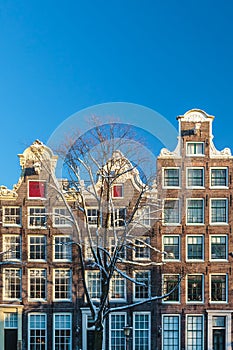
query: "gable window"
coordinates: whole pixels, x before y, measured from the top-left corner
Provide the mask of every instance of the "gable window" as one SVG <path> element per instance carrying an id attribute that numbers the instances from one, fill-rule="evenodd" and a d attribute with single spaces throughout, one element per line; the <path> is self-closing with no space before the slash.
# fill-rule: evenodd
<path id="1" fill-rule="evenodd" d="M 227 300 L 227 275 L 212 275 L 210 276 L 211 282 L 211 302 L 226 302 Z"/>
<path id="2" fill-rule="evenodd" d="M 44 269 L 30 269 L 29 272 L 29 298 L 32 299 L 42 300 L 46 300 L 46 289 L 47 285 L 46 270 Z"/>
<path id="3" fill-rule="evenodd" d="M 204 331 L 204 327 L 203 316 L 201 315 L 187 315 L 187 335 L 186 333 L 187 339 L 187 350 L 204 350 L 204 342 L 203 344 L 204 336 L 203 338 Z"/>
<path id="4" fill-rule="evenodd" d="M 46 228 L 46 212 L 44 207 L 31 207 L 27 209 L 29 213 L 28 224 L 29 228 Z"/>
<path id="5" fill-rule="evenodd" d="M 227 199 L 211 199 L 211 223 L 214 224 L 223 224 L 228 222 L 227 213 L 227 207 L 228 203 Z"/>
<path id="6" fill-rule="evenodd" d="M 123 198 L 123 185 L 121 184 L 115 184 L 117 185 L 113 185 L 112 194 L 113 198 Z"/>
<path id="7" fill-rule="evenodd" d="M 3 226 L 21 226 L 21 207 L 17 206 L 12 206 L 14 207 L 3 207 Z"/>
<path id="8" fill-rule="evenodd" d="M 46 183 L 43 181 L 37 181 L 29 180 L 28 185 L 28 197 L 31 199 L 42 199 L 46 197 L 45 189 L 46 187 Z"/>
<path id="9" fill-rule="evenodd" d="M 162 322 L 162 341 L 163 345 L 162 349 L 165 350 L 175 350 L 180 349 L 180 321 L 179 316 L 175 315 L 163 315 Z"/>
<path id="10" fill-rule="evenodd" d="M 203 240 L 203 236 L 187 236 L 187 260 L 203 260 L 204 258 Z"/>
<path id="11" fill-rule="evenodd" d="M 204 168 L 187 168 L 187 187 L 203 187 L 204 185 Z"/>
<path id="12" fill-rule="evenodd" d="M 134 258 L 137 259 L 150 259 L 150 249 L 148 245 L 150 244 L 150 240 L 148 236 L 147 238 L 143 238 L 139 240 L 140 239 L 136 239 L 134 245 Z"/>
<path id="13" fill-rule="evenodd" d="M 186 154 L 189 156 L 201 156 L 199 155 L 203 156 L 204 154 L 204 143 L 202 142 L 188 142 L 186 143 L 187 149 L 185 150 L 187 150 Z"/>
<path id="14" fill-rule="evenodd" d="M 163 260 L 180 260 L 180 238 L 179 236 L 175 236 L 171 235 L 173 236 L 164 236 L 163 239 L 163 249 L 164 255 Z"/>
<path id="15" fill-rule="evenodd" d="M 6 260 L 20 260 L 21 258 L 21 239 L 20 235 L 3 235 L 3 252 L 4 250 L 3 259 Z"/>
<path id="16" fill-rule="evenodd" d="M 180 185 L 180 181 L 179 168 L 164 168 L 163 171 L 163 187 L 179 187 Z"/>
<path id="17" fill-rule="evenodd" d="M 87 209 L 87 220 L 89 225 L 97 225 L 98 221 L 98 209 L 96 208 L 91 208 Z"/>
<path id="18" fill-rule="evenodd" d="M 118 273 L 114 273 L 111 280 L 110 297 L 112 299 L 117 299 L 119 302 L 119 298 L 121 300 L 125 300 L 126 292 L 125 288 L 125 284 L 126 280 L 125 279 L 122 275 Z"/>
<path id="19" fill-rule="evenodd" d="M 212 235 L 210 239 L 211 241 L 211 260 L 227 260 L 227 236 L 223 235 L 215 236 L 217 235 Z"/>
<path id="20" fill-rule="evenodd" d="M 71 217 L 70 216 L 68 210 L 65 208 L 54 208 L 53 213 L 54 211 L 53 219 L 53 223 L 54 227 L 71 226 L 71 221 L 67 219 Z"/>
<path id="21" fill-rule="evenodd" d="M 149 297 L 150 297 L 150 271 L 140 271 L 134 273 L 136 283 L 134 283 L 134 299 L 145 299 Z"/>
<path id="22" fill-rule="evenodd" d="M 71 270 L 62 268 L 63 269 L 54 269 L 54 299 L 57 300 L 65 300 L 70 301 L 71 297 Z"/>
<path id="23" fill-rule="evenodd" d="M 114 227 L 120 227 L 125 226 L 126 216 L 126 209 L 124 208 L 118 208 L 116 209 L 115 209 L 114 213 L 111 213 L 111 226 Z"/>
<path id="24" fill-rule="evenodd" d="M 47 331 L 46 333 L 47 327 L 46 314 L 38 313 L 34 314 L 29 314 L 28 326 L 29 328 L 29 349 L 31 349 L 46 350 L 47 348 Z"/>
<path id="25" fill-rule="evenodd" d="M 4 299 L 7 300 L 20 300 L 21 298 L 21 269 L 17 268 L 4 268 L 3 271 L 4 295 Z"/>
<path id="26" fill-rule="evenodd" d="M 36 235 L 38 236 L 30 236 L 28 237 L 29 247 L 29 257 L 28 255 L 29 260 L 46 260 L 46 236 Z"/>
<path id="27" fill-rule="evenodd" d="M 187 224 L 203 224 L 204 222 L 204 203 L 203 199 L 188 199 L 187 202 L 187 213 L 186 217 L 187 221 Z"/>
<path id="28" fill-rule="evenodd" d="M 179 224 L 180 220 L 179 216 L 179 200 L 177 199 L 166 199 L 164 202 L 163 214 L 164 224 L 171 224 L 171 225 L 175 224 Z"/>
<path id="29" fill-rule="evenodd" d="M 72 350 L 72 315 L 67 313 L 60 313 L 58 314 L 54 314 L 54 321 L 53 325 L 54 329 L 53 335 L 54 339 L 53 338 L 54 348 L 56 350 Z"/>
<path id="30" fill-rule="evenodd" d="M 59 260 L 70 261 L 71 259 L 72 246 L 71 241 L 69 236 L 55 236 L 53 237 L 54 241 L 53 248 L 54 246 L 54 260 Z"/>
<path id="31" fill-rule="evenodd" d="M 167 294 L 170 292 L 177 286 L 177 288 L 165 298 L 164 297 L 163 302 L 168 302 L 170 303 L 179 302 L 180 287 L 178 284 L 179 279 L 179 275 L 163 275 L 163 295 Z"/>
<path id="32" fill-rule="evenodd" d="M 125 350 L 125 341 L 126 343 L 124 332 L 124 328 L 126 325 L 126 313 L 111 313 L 110 316 L 110 349 L 113 350 Z"/>
<path id="33" fill-rule="evenodd" d="M 228 185 L 228 175 L 227 168 L 211 168 L 210 171 L 211 175 L 210 182 L 211 187 L 227 187 Z"/>
<path id="34" fill-rule="evenodd" d="M 188 275 L 187 278 L 187 301 L 190 302 L 203 302 L 203 276 L 201 275 Z"/>
<path id="35" fill-rule="evenodd" d="M 100 297 L 101 291 L 100 274 L 98 271 L 88 271 L 87 274 L 87 283 L 88 289 L 90 296 L 91 299 L 99 299 Z"/>

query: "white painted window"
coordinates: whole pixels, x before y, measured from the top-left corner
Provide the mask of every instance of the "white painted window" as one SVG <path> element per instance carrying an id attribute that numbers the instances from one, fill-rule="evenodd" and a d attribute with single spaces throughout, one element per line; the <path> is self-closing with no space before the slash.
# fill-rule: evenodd
<path id="1" fill-rule="evenodd" d="M 136 350 L 150 350 L 151 348 L 150 340 L 151 338 L 151 316 L 149 312 L 134 312 L 133 315 L 133 349 Z"/>
<path id="2" fill-rule="evenodd" d="M 46 300 L 47 286 L 47 276 L 46 269 L 29 269 L 29 298 L 30 300 L 34 299 L 43 301 Z"/>
<path id="3" fill-rule="evenodd" d="M 59 235 L 61 236 L 54 236 L 53 239 L 53 248 L 54 260 L 57 261 L 71 261 L 72 255 L 72 247 L 71 240 L 69 236 L 63 236 Z"/>
<path id="4" fill-rule="evenodd" d="M 203 303 L 204 299 L 204 276 L 201 274 L 189 274 L 191 275 L 187 275 L 187 302 L 190 303 Z"/>
<path id="5" fill-rule="evenodd" d="M 167 236 L 163 236 L 163 252 L 164 252 L 163 256 L 163 260 L 167 261 L 171 260 L 172 261 L 176 260 L 180 260 L 180 236 L 176 235 L 169 235 Z"/>
<path id="6" fill-rule="evenodd" d="M 3 289 L 3 296 L 5 300 L 20 300 L 21 298 L 21 269 L 19 268 L 4 268 L 3 271 L 3 284 L 4 282 Z"/>
<path id="7" fill-rule="evenodd" d="M 179 275 L 175 274 L 164 274 L 162 279 L 163 287 L 163 295 L 167 294 L 172 291 L 176 286 L 177 288 L 165 298 L 164 298 L 161 300 L 165 303 L 179 303 L 180 299 L 180 286 L 178 283 L 179 279 Z"/>
<path id="8" fill-rule="evenodd" d="M 187 323 L 186 330 L 186 344 L 187 342 L 186 349 L 189 350 L 204 350 L 204 325 L 203 316 L 201 315 L 187 315 L 186 318 L 186 325 Z"/>
<path id="9" fill-rule="evenodd" d="M 150 289 L 151 285 L 150 280 L 150 271 L 136 271 L 135 273 L 134 271 L 134 276 L 136 283 L 133 284 L 134 288 L 134 299 L 136 300 L 141 299 L 145 299 L 150 297 Z"/>
<path id="10" fill-rule="evenodd" d="M 224 188 L 228 187 L 228 168 L 221 167 L 219 168 L 210 168 L 210 187 L 213 188 L 213 187 L 220 188 Z"/>
<path id="11" fill-rule="evenodd" d="M 187 235 L 186 239 L 187 245 L 186 253 L 187 255 L 187 260 L 196 261 L 204 260 L 204 237 L 201 235 Z"/>
<path id="12" fill-rule="evenodd" d="M 162 350 L 176 350 L 180 349 L 180 319 L 179 315 L 163 315 L 162 320 Z"/>
<path id="13" fill-rule="evenodd" d="M 134 259 L 139 260 L 146 260 L 150 259 L 150 249 L 148 245 L 150 245 L 150 238 L 148 237 L 143 237 L 139 239 L 135 239 L 134 243 L 133 250 Z"/>
<path id="14" fill-rule="evenodd" d="M 210 301 L 214 303 L 225 303 L 227 302 L 228 288 L 228 281 L 227 274 L 211 274 L 210 277 Z"/>
<path id="15" fill-rule="evenodd" d="M 204 154 L 204 143 L 202 142 L 187 142 L 186 145 L 186 155 L 189 156 L 203 156 Z"/>
<path id="16" fill-rule="evenodd" d="M 97 225 L 98 221 L 98 209 L 96 208 L 88 208 L 87 211 L 87 220 L 89 225 Z"/>
<path id="17" fill-rule="evenodd" d="M 21 258 L 21 239 L 20 235 L 3 235 L 3 249 L 4 253 L 3 256 L 3 260 L 10 260 L 19 261 Z"/>
<path id="18" fill-rule="evenodd" d="M 227 260 L 228 254 L 227 256 L 228 248 L 228 237 L 225 235 L 211 235 L 210 238 L 210 254 L 211 260 L 215 261 L 222 260 Z"/>
<path id="19" fill-rule="evenodd" d="M 163 186 L 164 188 L 171 187 L 179 187 L 180 185 L 180 168 L 163 168 Z"/>
<path id="20" fill-rule="evenodd" d="M 210 200 L 211 208 L 211 224 L 224 224 L 228 223 L 228 200 L 225 198 L 213 198 Z"/>
<path id="21" fill-rule="evenodd" d="M 192 225 L 204 224 L 204 200 L 202 199 L 196 198 L 194 199 L 187 199 L 186 218 L 186 220 L 187 224 Z"/>
<path id="22" fill-rule="evenodd" d="M 28 245 L 29 243 L 28 258 L 30 260 L 38 260 L 45 261 L 46 259 L 46 251 L 47 243 L 46 236 L 42 235 L 37 235 L 35 236 L 28 236 Z"/>
<path id="23" fill-rule="evenodd" d="M 163 205 L 163 223 L 166 225 L 176 225 L 180 223 L 180 216 L 179 199 L 165 199 Z"/>
<path id="24" fill-rule="evenodd" d="M 54 324 L 53 343 L 53 350 L 72 350 L 72 315 L 68 313 L 61 313 L 57 314 L 54 314 Z"/>
<path id="25" fill-rule="evenodd" d="M 126 208 L 118 208 L 112 213 L 111 214 L 111 226 L 114 227 L 120 227 L 125 226 L 126 216 Z"/>
<path id="26" fill-rule="evenodd" d="M 126 279 L 120 274 L 115 272 L 112 277 L 110 285 L 110 298 L 113 299 L 111 300 L 116 299 L 116 301 L 125 301 L 126 297 Z"/>
<path id="27" fill-rule="evenodd" d="M 145 206 L 143 207 L 138 209 L 136 213 L 135 220 L 134 220 L 138 227 L 145 226 L 150 226 L 150 208 L 149 206 Z"/>
<path id="28" fill-rule="evenodd" d="M 100 298 L 101 290 L 100 275 L 99 271 L 88 271 L 87 274 L 87 285 L 91 300 L 92 299 L 98 299 Z"/>
<path id="29" fill-rule="evenodd" d="M 61 300 L 70 301 L 71 299 L 71 270 L 69 269 L 54 269 L 54 276 L 53 280 L 54 292 L 54 300 Z"/>
<path id="30" fill-rule="evenodd" d="M 125 350 L 126 346 L 126 340 L 124 334 L 124 330 L 123 330 L 126 325 L 126 313 L 111 313 L 109 323 L 110 321 L 110 350 Z"/>
<path id="31" fill-rule="evenodd" d="M 20 227 L 21 225 L 21 207 L 19 206 L 6 206 L 8 207 L 3 207 L 3 226 L 7 226 Z"/>
<path id="32" fill-rule="evenodd" d="M 28 345 L 29 343 L 28 349 L 45 350 L 47 349 L 47 315 L 42 313 L 32 313 L 28 315 Z"/>
<path id="33" fill-rule="evenodd" d="M 54 208 L 53 211 L 53 226 L 56 227 L 67 227 L 71 226 L 70 216 L 68 210 L 65 208 Z"/>
<path id="34" fill-rule="evenodd" d="M 31 228 L 46 228 L 47 219 L 46 215 L 46 211 L 44 207 L 29 207 L 28 210 L 28 227 Z"/>
<path id="35" fill-rule="evenodd" d="M 196 167 L 194 168 L 187 168 L 186 171 L 186 186 L 189 188 L 200 188 L 204 187 L 204 168 L 202 167 Z"/>

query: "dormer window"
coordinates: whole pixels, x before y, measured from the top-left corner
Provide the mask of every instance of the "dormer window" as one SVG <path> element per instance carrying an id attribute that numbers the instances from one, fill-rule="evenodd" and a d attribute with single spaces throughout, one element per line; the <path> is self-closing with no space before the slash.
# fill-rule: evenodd
<path id="1" fill-rule="evenodd" d="M 123 185 L 121 184 L 116 184 L 118 185 L 113 185 L 113 187 L 112 194 L 113 198 L 123 198 Z"/>
<path id="2" fill-rule="evenodd" d="M 186 149 L 187 153 L 186 151 L 187 156 L 203 156 L 204 154 L 204 143 L 202 142 L 187 142 L 187 147 Z"/>
<path id="3" fill-rule="evenodd" d="M 42 199 L 46 197 L 45 188 L 46 188 L 45 184 L 46 185 L 44 181 L 31 181 L 31 179 L 28 183 L 28 197 L 31 199 Z"/>

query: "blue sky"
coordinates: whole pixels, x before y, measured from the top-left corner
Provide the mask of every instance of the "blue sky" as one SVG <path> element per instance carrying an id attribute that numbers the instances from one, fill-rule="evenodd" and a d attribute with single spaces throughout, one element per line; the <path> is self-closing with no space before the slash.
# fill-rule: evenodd
<path id="1" fill-rule="evenodd" d="M 233 151 L 233 140 L 232 133 L 233 123 L 231 107 L 233 94 L 233 2 L 229 0 L 220 1 L 214 0 L 167 1 L 151 0 L 100 0 L 96 1 L 80 0 L 61 1 L 39 0 L 1 0 L 0 5 L 0 112 L 1 127 L 0 148 L 1 165 L 0 183 L 10 187 L 18 181 L 19 171 L 17 154 L 21 152 L 36 139 L 46 142 L 56 127 L 72 114 L 93 105 L 109 102 L 127 102 L 139 104 L 156 110 L 176 126 L 176 116 L 182 114 L 192 108 L 200 108 L 216 116 L 214 124 L 215 143 L 217 148 L 230 147 Z"/>

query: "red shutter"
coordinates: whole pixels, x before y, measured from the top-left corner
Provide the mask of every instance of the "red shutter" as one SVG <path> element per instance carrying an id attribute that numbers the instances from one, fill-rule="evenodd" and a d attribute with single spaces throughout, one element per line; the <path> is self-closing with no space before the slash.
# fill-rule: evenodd
<path id="1" fill-rule="evenodd" d="M 113 197 L 123 197 L 123 192 L 122 185 L 114 185 L 113 190 Z"/>
<path id="2" fill-rule="evenodd" d="M 44 182 L 36 181 L 30 181 L 29 184 L 29 197 L 41 198 L 45 198 L 45 184 Z"/>

